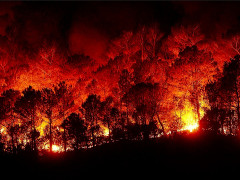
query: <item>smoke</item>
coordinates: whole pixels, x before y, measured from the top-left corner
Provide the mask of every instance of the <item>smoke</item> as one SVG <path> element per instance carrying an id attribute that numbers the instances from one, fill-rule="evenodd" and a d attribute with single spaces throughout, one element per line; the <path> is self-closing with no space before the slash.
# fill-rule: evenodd
<path id="1" fill-rule="evenodd" d="M 12 16 L 14 16 L 12 8 L 17 5 L 21 3 L 19 2 L 1 2 L 0 11 L 0 34 L 1 36 L 5 36 L 6 35 L 6 31 L 7 27 L 11 24 L 11 20 L 12 21 L 14 17 Z"/>
<path id="2" fill-rule="evenodd" d="M 37 3 L 25 2 L 21 3 L 5 2 L 1 2 L 0 11 L 0 36 L 7 36 L 7 29 L 11 28 L 15 28 L 15 34 L 18 44 L 26 49 L 31 49 L 28 51 L 37 51 L 42 42 L 46 39 L 50 41 L 55 41 L 64 48 L 68 49 L 72 54 L 84 54 L 100 61 L 101 62 L 111 40 L 119 36 L 124 31 L 134 31 L 141 26 L 150 24 L 153 22 L 158 22 L 162 31 L 166 34 L 171 33 L 171 27 L 181 24 L 184 25 L 195 24 L 199 24 L 203 33 L 209 38 L 214 38 L 218 35 L 226 34 L 227 35 L 235 33 L 239 30 L 239 10 L 238 12 L 239 2 L 233 2 L 229 3 L 223 2 L 153 2 L 148 3 L 140 2 L 75 2 L 68 3 L 64 2 L 57 3 L 51 2 L 41 2 Z"/>
<path id="3" fill-rule="evenodd" d="M 101 3 L 97 2 L 93 2 L 85 5 L 85 6 L 77 8 L 76 12 L 73 17 L 69 33 L 69 48 L 72 54 L 83 54 L 90 57 L 94 59 L 100 64 L 106 64 L 108 60 L 105 56 L 111 40 L 117 37 L 124 31 L 132 31 L 136 29 L 141 23 L 145 23 L 151 21 L 152 13 L 149 8 L 140 3 L 136 4 L 132 3 L 125 3 L 103 2 Z"/>
<path id="4" fill-rule="evenodd" d="M 69 48 L 72 54 L 84 54 L 85 56 L 89 56 L 94 59 L 98 61 L 97 62 L 101 63 L 103 59 L 106 49 L 107 49 L 108 37 L 92 26 L 80 23 L 75 23 L 71 28 L 69 36 Z"/>
<path id="5" fill-rule="evenodd" d="M 228 34 L 231 33 L 236 32 L 236 29 L 240 30 L 239 29 L 239 19 L 240 13 L 238 9 L 239 9 L 240 2 L 178 2 L 175 4 L 183 8 L 183 15 L 182 20 L 183 21 L 177 22 L 185 25 L 194 24 L 199 24 L 201 27 L 201 29 L 207 39 L 216 39 L 220 36 L 230 35 Z"/>

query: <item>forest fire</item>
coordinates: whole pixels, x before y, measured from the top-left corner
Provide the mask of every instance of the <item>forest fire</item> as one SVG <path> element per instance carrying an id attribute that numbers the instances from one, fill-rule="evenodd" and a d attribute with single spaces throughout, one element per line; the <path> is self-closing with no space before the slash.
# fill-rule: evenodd
<path id="1" fill-rule="evenodd" d="M 104 143 L 117 142 L 123 140 L 145 140 L 164 137 L 174 132 L 186 131 L 191 132 L 199 131 L 204 133 L 210 131 L 216 134 L 225 134 L 237 135 L 240 125 L 240 92 L 239 33 L 236 25 L 238 21 L 232 11 L 225 10 L 224 6 L 219 6 L 232 18 L 235 23 L 227 21 L 218 13 L 218 21 L 214 21 L 216 17 L 211 15 L 212 10 L 209 6 L 206 13 L 212 22 L 205 21 L 205 16 L 200 13 L 194 21 L 187 16 L 195 17 L 196 13 L 191 11 L 184 4 L 170 3 L 169 7 L 172 12 L 164 10 L 160 11 L 155 6 L 149 4 L 150 11 L 145 11 L 145 6 L 140 5 L 136 9 L 128 5 L 131 10 L 126 10 L 127 15 L 119 16 L 121 10 L 113 3 L 106 7 L 110 8 L 113 15 L 106 14 L 106 10 L 102 6 L 90 4 L 85 7 L 90 9 L 94 6 L 96 18 L 90 18 L 84 9 L 76 3 L 71 4 L 65 9 L 66 4 L 60 3 L 57 7 L 54 3 L 47 7 L 43 4 L 33 8 L 31 3 L 24 2 L 20 3 L 0 3 L 0 32 L 0 139 L 2 151 L 15 153 L 26 150 L 34 151 L 45 150 L 56 152 L 77 151 L 82 148 L 94 147 Z M 161 12 L 168 13 L 163 14 L 152 19 L 152 14 Z M 182 7 L 182 11 L 171 9 L 172 5 Z M 135 11 L 138 15 L 127 17 Z M 69 13 L 72 7 L 76 8 L 73 13 Z M 201 10 L 203 6 L 194 8 Z M 162 16 L 170 18 L 166 21 Z M 108 28 L 102 27 L 109 24 Z M 140 13 L 144 9 L 145 14 Z"/>
<path id="2" fill-rule="evenodd" d="M 103 135 L 105 136 L 109 136 L 110 132 L 109 134 L 109 129 L 106 127 L 102 126 L 103 130 Z"/>
<path id="3" fill-rule="evenodd" d="M 55 152 L 60 152 L 60 147 L 56 145 L 53 145 L 52 149 L 54 153 Z"/>
<path id="4" fill-rule="evenodd" d="M 190 124 L 186 125 L 180 130 L 187 130 L 191 132 L 193 132 L 193 131 L 198 129 L 199 125 L 197 122 L 193 124 Z"/>
<path id="5" fill-rule="evenodd" d="M 52 145 L 52 152 L 57 153 L 63 152 L 64 150 L 61 146 L 57 145 L 53 144 L 55 145 Z M 44 146 L 46 147 L 42 147 L 44 148 L 40 150 L 47 150 L 47 152 L 50 148 L 48 143 L 47 145 Z"/>
<path id="6" fill-rule="evenodd" d="M 199 119 L 202 119 L 205 113 L 204 108 L 207 109 L 211 108 L 203 101 L 200 101 L 201 106 L 199 109 L 199 118 L 197 111 L 196 111 L 194 106 L 189 102 L 186 101 L 184 105 L 181 110 L 177 111 L 176 113 L 179 119 L 180 119 L 180 123 L 178 124 L 181 124 L 182 128 L 181 128 L 177 131 L 183 131 L 188 130 L 186 131 L 192 132 L 196 130 L 198 130 L 199 126 Z"/>

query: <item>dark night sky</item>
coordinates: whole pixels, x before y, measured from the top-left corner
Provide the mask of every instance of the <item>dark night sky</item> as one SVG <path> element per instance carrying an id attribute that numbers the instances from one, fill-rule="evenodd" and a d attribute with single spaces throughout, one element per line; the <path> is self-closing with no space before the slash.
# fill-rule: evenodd
<path id="1" fill-rule="evenodd" d="M 104 52 L 109 41 L 114 38 L 119 36 L 124 30 L 135 30 L 143 24 L 150 24 L 154 22 L 158 22 L 160 28 L 166 35 L 170 33 L 172 27 L 182 24 L 184 25 L 188 24 L 197 23 L 201 24 L 202 30 L 208 38 L 213 38 L 218 34 L 223 34 L 227 35 L 233 33 L 238 32 L 239 28 L 239 2 L 234 2 L 230 3 L 224 2 L 19 2 L 15 3 L 11 2 L 5 3 L 1 2 L 0 15 L 0 35 L 5 36 L 8 29 L 14 25 L 16 38 L 19 44 L 28 48 L 38 49 L 38 45 L 42 44 L 43 39 L 54 40 L 59 44 L 73 53 L 83 53 L 91 55 L 95 58 L 100 54 Z M 95 46 L 97 50 L 92 50 L 93 45 Z"/>

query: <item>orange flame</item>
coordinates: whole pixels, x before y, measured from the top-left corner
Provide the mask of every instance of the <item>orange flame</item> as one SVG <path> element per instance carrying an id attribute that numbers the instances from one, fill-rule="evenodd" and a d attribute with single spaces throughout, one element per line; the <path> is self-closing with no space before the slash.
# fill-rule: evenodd
<path id="1" fill-rule="evenodd" d="M 181 119 L 182 127 L 179 131 L 189 130 L 187 131 L 192 132 L 197 129 L 199 128 L 199 124 L 197 115 L 196 111 L 195 111 L 193 106 L 190 102 L 186 101 L 184 105 L 184 108 L 180 114 L 180 111 L 177 111 L 177 116 Z M 204 107 L 208 108 L 209 107 L 207 103 L 205 101 L 201 100 L 200 103 L 201 104 L 200 111 L 200 120 L 203 117 L 205 112 L 203 108 Z"/>

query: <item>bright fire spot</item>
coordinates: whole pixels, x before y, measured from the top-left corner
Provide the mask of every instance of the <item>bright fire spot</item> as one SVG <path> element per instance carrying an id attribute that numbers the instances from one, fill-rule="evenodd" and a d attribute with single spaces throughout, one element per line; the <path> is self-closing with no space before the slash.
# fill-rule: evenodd
<path id="1" fill-rule="evenodd" d="M 199 127 L 197 120 L 197 118 L 194 112 L 192 111 L 188 111 L 182 116 L 183 126 L 181 130 L 189 130 L 191 132 Z"/>
<path id="2" fill-rule="evenodd" d="M 178 117 L 181 119 L 182 127 L 180 130 L 181 131 L 188 130 L 189 132 L 193 132 L 193 131 L 198 129 L 199 125 L 197 113 L 194 110 L 194 108 L 190 102 L 185 102 L 184 107 L 184 108 L 181 113 L 179 112 L 177 112 Z M 204 112 L 203 108 L 200 108 L 200 119 L 204 116 Z M 202 101 L 201 104 L 204 104 L 206 106 Z"/>
<path id="3" fill-rule="evenodd" d="M 64 150 L 59 146 L 57 145 L 52 145 L 52 151 L 55 152 L 60 152 Z M 50 149 L 49 144 L 46 144 L 43 149 L 48 150 Z"/>
<path id="4" fill-rule="evenodd" d="M 44 132 L 45 134 L 44 129 L 48 124 L 46 121 L 43 121 L 37 128 L 37 129 L 40 133 L 40 136 L 44 136 Z M 42 118 L 43 118 L 43 117 L 42 116 Z M 45 119 L 44 118 L 44 120 L 45 120 Z"/>
<path id="5" fill-rule="evenodd" d="M 186 126 L 182 129 L 180 130 L 190 130 L 188 131 L 192 132 L 197 129 L 198 129 L 199 125 L 198 123 L 194 123 L 196 124 L 191 124 Z"/>
<path id="6" fill-rule="evenodd" d="M 55 152 L 59 152 L 60 151 L 60 147 L 57 145 L 53 145 L 52 147 L 52 151 Z"/>
<path id="7" fill-rule="evenodd" d="M 6 135 L 7 133 L 7 131 L 5 127 L 3 127 L 0 129 L 0 133 Z"/>
<path id="8" fill-rule="evenodd" d="M 0 131 L 0 133 L 3 133 L 4 132 L 4 128 L 1 128 Z"/>
<path id="9" fill-rule="evenodd" d="M 107 127 L 103 126 L 102 125 L 103 131 L 103 135 L 105 136 L 109 136 L 109 129 Z"/>

